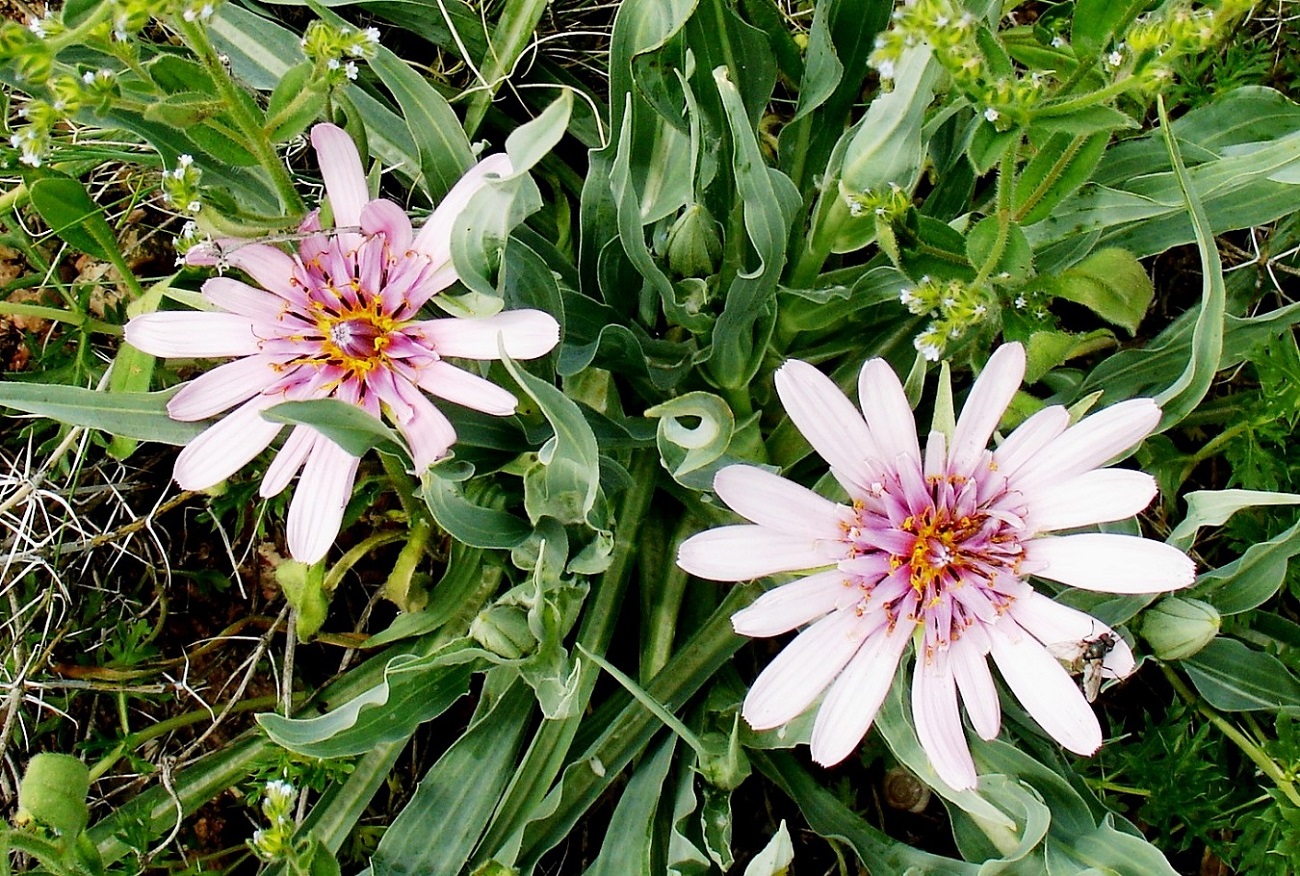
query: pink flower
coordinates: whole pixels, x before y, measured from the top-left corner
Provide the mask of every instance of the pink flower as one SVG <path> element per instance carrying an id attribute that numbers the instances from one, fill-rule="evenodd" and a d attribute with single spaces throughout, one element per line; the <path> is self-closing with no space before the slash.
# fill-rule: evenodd
<path id="1" fill-rule="evenodd" d="M 997 350 L 973 387 L 951 436 L 934 431 L 922 451 L 902 386 L 883 359 L 866 362 L 858 380 L 863 417 L 833 383 L 808 363 L 790 360 L 775 375 L 776 388 L 793 422 L 827 462 L 853 504 L 838 504 L 763 469 L 739 464 L 720 470 L 713 484 L 720 498 L 752 524 L 721 527 L 693 536 L 682 545 L 677 562 L 690 573 L 712 580 L 737 581 L 797 570 L 810 574 L 768 592 L 732 618 L 739 634 L 771 637 L 810 623 L 757 678 L 744 703 L 743 715 L 756 730 L 778 727 L 800 714 L 824 692 L 811 735 L 811 756 L 829 766 L 852 754 L 876 716 L 909 641 L 916 652 L 911 703 L 917 734 L 940 778 L 955 789 L 974 788 L 977 778 L 958 708 L 958 693 L 975 733 L 990 740 L 1000 732 L 1000 703 L 986 657 L 991 655 L 1008 687 L 1045 730 L 1072 752 L 1091 755 L 1102 743 L 1099 723 L 1075 680 L 1054 655 L 1064 649 L 1099 651 L 1101 677 L 1123 678 L 1136 666 L 1130 648 L 1105 625 L 1032 589 L 1030 575 L 1089 590 L 1113 593 L 1157 592 L 1188 586 L 1195 576 L 1192 561 L 1168 545 L 1139 537 L 1091 532 L 1061 535 L 1051 533 L 1129 517 L 1141 511 L 1157 492 L 1153 478 L 1141 472 L 1099 467 L 1146 437 L 1158 423 L 1161 411 L 1147 398 L 1122 402 L 1071 425 L 1066 409 L 1052 406 L 1028 418 L 991 452 L 987 443 L 1025 374 L 1023 347 L 1012 343 Z"/>
<path id="2" fill-rule="evenodd" d="M 208 279 L 201 290 L 212 312 L 162 312 L 135 318 L 125 328 L 128 343 L 159 357 L 235 358 L 192 381 L 170 400 L 167 411 L 176 420 L 197 421 L 235 409 L 192 441 L 178 456 L 173 476 L 184 489 L 205 489 L 232 475 L 271 444 L 284 426 L 264 419 L 260 412 L 280 402 L 333 397 L 392 420 L 408 442 L 419 471 L 445 455 L 456 438 L 452 425 L 424 393 L 495 415 L 512 415 L 518 402 L 510 392 L 445 360 L 449 357 L 483 360 L 499 359 L 499 342 L 513 359 L 543 356 L 558 343 L 558 324 L 550 315 L 529 309 L 479 319 L 419 318 L 420 307 L 458 279 L 449 258 L 452 221 L 491 175 L 512 172 L 506 155 L 491 155 L 465 174 L 416 234 L 402 208 L 384 199 L 370 200 L 361 161 L 349 136 L 335 125 L 319 124 L 311 132 L 337 229 L 322 229 L 316 213 L 302 223 L 305 236 L 294 255 L 264 243 L 235 242 L 223 259 L 256 281 L 256 286 L 226 276 Z M 265 498 L 280 493 L 301 469 L 302 475 L 288 513 L 287 539 L 292 556 L 308 564 L 322 558 L 336 538 L 360 460 L 311 427 L 295 425 L 264 476 L 260 491 Z"/>

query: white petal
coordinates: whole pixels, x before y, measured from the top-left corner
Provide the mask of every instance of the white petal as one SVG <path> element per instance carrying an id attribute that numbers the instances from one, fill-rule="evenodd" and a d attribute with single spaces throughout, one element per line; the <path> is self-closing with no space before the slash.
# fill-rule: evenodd
<path id="1" fill-rule="evenodd" d="M 950 471 L 969 475 L 973 472 L 1002 416 L 1022 382 L 1025 370 L 1025 350 L 1018 342 L 1002 345 L 992 356 L 976 381 L 962 409 L 953 434 L 949 455 Z"/>
<path id="2" fill-rule="evenodd" d="M 985 656 L 972 642 L 970 636 L 964 636 L 949 645 L 948 664 L 973 727 L 980 737 L 987 740 L 995 738 L 1000 730 L 1000 700 Z"/>
<path id="3" fill-rule="evenodd" d="M 1155 479 L 1146 473 L 1122 469 L 1093 469 L 1075 477 L 1035 489 L 1032 494 L 1024 496 L 1028 510 L 1026 524 L 1030 531 L 1037 532 L 1065 529 L 1124 519 L 1137 514 L 1149 505 L 1158 490 Z"/>
<path id="4" fill-rule="evenodd" d="M 940 779 L 955 790 L 973 789 L 977 783 L 977 776 L 958 710 L 957 693 L 953 676 L 947 665 L 947 654 L 939 651 L 928 660 L 918 658 L 913 677 L 912 696 L 912 708 L 918 738 Z"/>
<path id="5" fill-rule="evenodd" d="M 265 498 L 276 496 L 285 489 L 301 468 L 320 434 L 309 426 L 296 425 L 276 455 L 263 477 L 259 490 L 259 495 Z"/>
<path id="6" fill-rule="evenodd" d="M 810 742 L 810 753 L 815 762 L 827 766 L 839 763 L 855 751 L 873 721 L 894 679 L 895 671 L 903 650 L 910 638 L 908 624 L 897 624 L 892 631 L 881 629 L 867 639 L 832 685 L 816 716 Z"/>
<path id="7" fill-rule="evenodd" d="M 720 470 L 715 477 L 713 486 L 717 493 L 732 510 L 754 523 L 768 526 L 775 530 L 815 538 L 834 539 L 842 537 L 850 510 L 818 495 L 804 487 L 763 469 L 747 465 L 732 465 Z"/>
<path id="8" fill-rule="evenodd" d="M 1070 421 L 1069 413 L 1064 407 L 1057 405 L 1039 410 L 1019 425 L 993 453 L 996 470 L 1005 477 L 1010 478 L 1067 429 Z"/>
<path id="9" fill-rule="evenodd" d="M 914 416 L 897 375 L 884 359 L 871 359 L 864 364 L 859 374 L 858 388 L 861 406 L 871 435 L 875 441 L 883 462 L 891 465 L 897 457 L 904 454 L 917 461 L 921 459 Z"/>
<path id="10" fill-rule="evenodd" d="M 370 199 L 364 170 L 354 143 L 344 130 L 332 124 L 323 123 L 315 125 L 311 132 L 311 141 L 316 151 L 329 202 L 336 226 L 359 226 L 361 219 L 362 209 Z"/>
<path id="11" fill-rule="evenodd" d="M 420 367 L 418 374 L 418 385 L 427 392 L 452 402 L 493 415 L 506 416 L 514 413 L 517 407 L 517 399 L 508 391 L 485 379 L 448 363 L 440 361 Z"/>
<path id="12" fill-rule="evenodd" d="M 174 478 L 183 489 L 199 490 L 209 488 L 235 473 L 265 449 L 283 428 L 283 424 L 270 422 L 261 417 L 261 411 L 278 400 L 267 396 L 255 396 L 254 398 L 208 429 L 188 444 L 177 457 L 174 469 Z"/>
<path id="13" fill-rule="evenodd" d="M 734 525 L 714 528 L 690 537 L 680 546 L 677 559 L 678 566 L 697 577 L 719 581 L 744 581 L 778 572 L 808 570 L 828 565 L 839 558 L 835 553 L 842 553 L 841 546 L 756 525 Z"/>
<path id="14" fill-rule="evenodd" d="M 359 460 L 324 436 L 319 436 L 308 457 L 288 512 L 286 537 L 291 555 L 300 562 L 311 564 L 323 558 L 337 537 L 347 503 L 350 498 Z"/>
<path id="15" fill-rule="evenodd" d="M 1150 399 L 1141 398 L 1125 401 L 1087 417 L 1068 429 L 1024 465 L 1013 480 L 1013 488 L 1031 489 L 1056 482 L 1097 467 L 1137 444 L 1158 425 L 1161 414 L 1159 407 Z"/>
<path id="16" fill-rule="evenodd" d="M 412 387 L 401 394 L 410 408 L 412 415 L 406 423 L 399 422 L 398 427 L 406 439 L 410 449 L 417 474 L 422 472 L 429 466 L 446 455 L 457 436 L 453 426 L 444 414 L 424 396 Z"/>
<path id="17" fill-rule="evenodd" d="M 1025 559 L 1033 565 L 1038 576 L 1083 589 L 1112 593 L 1157 593 L 1181 588 L 1192 584 L 1195 574 L 1194 564 L 1186 555 L 1172 546 L 1141 537 L 1106 533 L 1087 533 L 1074 535 L 1037 538 L 1025 543 Z"/>
<path id="18" fill-rule="evenodd" d="M 755 730 L 770 729 L 786 723 L 803 712 L 834 679 L 858 650 L 864 640 L 883 625 L 883 616 L 858 617 L 854 611 L 838 611 L 822 619 L 795 638 L 756 679 L 743 704 L 742 715 Z"/>
<path id="19" fill-rule="evenodd" d="M 283 375 L 272 368 L 269 360 L 260 356 L 248 356 L 219 366 L 201 375 L 188 383 L 168 401 L 167 412 L 172 419 L 183 421 L 194 421 L 209 418 L 259 393 L 281 379 Z"/>
<path id="20" fill-rule="evenodd" d="M 1037 592 L 1030 592 L 1019 597 L 1010 605 L 1009 614 L 1022 628 L 1046 646 L 1072 646 L 1107 635 L 1112 637 L 1113 647 L 1103 660 L 1103 673 L 1104 677 L 1121 678 L 1127 677 L 1137 667 L 1130 647 L 1114 630 L 1092 616 L 1051 599 Z"/>
<path id="21" fill-rule="evenodd" d="M 865 496 L 872 480 L 866 463 L 869 458 L 880 459 L 870 431 L 862 415 L 832 381 L 811 365 L 794 359 L 787 361 L 774 375 L 775 386 L 790 419 L 821 457 L 828 463 L 852 495 L 859 498 Z"/>
<path id="22" fill-rule="evenodd" d="M 229 313 L 233 313 L 259 321 L 276 321 L 286 312 L 287 306 L 284 298 L 230 277 L 213 277 L 204 282 L 202 289 L 202 296 L 212 304 Z"/>
<path id="23" fill-rule="evenodd" d="M 450 243 L 452 227 L 456 219 L 468 204 L 473 195 L 486 185 L 490 175 L 505 177 L 514 172 L 507 155 L 499 153 L 484 158 L 464 174 L 443 199 L 416 235 L 412 248 L 429 256 L 435 266 L 440 265 L 450 259 Z"/>
<path id="24" fill-rule="evenodd" d="M 859 592 L 838 569 L 812 575 L 780 586 L 765 593 L 750 605 L 732 615 L 732 625 L 737 634 L 755 637 L 774 636 L 791 630 L 857 600 Z"/>
<path id="25" fill-rule="evenodd" d="M 254 334 L 251 320 L 245 316 L 223 313 L 180 311 L 166 311 L 139 316 L 130 320 L 124 328 L 126 341 L 141 351 L 164 358 L 214 358 L 244 356 L 259 352 L 261 342 Z"/>
<path id="26" fill-rule="evenodd" d="M 243 271 L 259 283 L 262 287 L 290 300 L 301 300 L 303 292 L 290 282 L 294 275 L 295 263 L 287 253 L 267 244 L 241 242 L 223 254 L 226 263 Z"/>
<path id="27" fill-rule="evenodd" d="M 444 318 L 419 322 L 412 327 L 430 341 L 433 349 L 441 356 L 485 360 L 496 360 L 500 358 L 501 345 L 512 359 L 534 359 L 546 354 L 559 342 L 559 325 L 553 317 L 541 311 L 522 309 L 499 313 L 490 317 L 476 318 Z"/>
<path id="28" fill-rule="evenodd" d="M 1014 621 L 1006 620 L 988 629 L 992 655 L 1004 679 L 1019 701 L 1044 730 L 1067 749 L 1082 755 L 1090 755 L 1099 748 L 1102 740 L 1101 731 L 1095 715 L 1075 682 L 1058 661 L 1047 652 L 1040 643 L 1016 628 Z"/>

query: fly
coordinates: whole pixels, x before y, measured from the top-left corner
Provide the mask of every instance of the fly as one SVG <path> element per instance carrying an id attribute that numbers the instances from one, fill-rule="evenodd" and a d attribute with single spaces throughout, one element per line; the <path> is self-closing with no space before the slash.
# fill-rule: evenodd
<path id="1" fill-rule="evenodd" d="M 1117 645 L 1117 636 L 1109 631 L 1092 638 L 1088 638 L 1075 642 L 1065 642 L 1048 645 L 1047 650 L 1054 657 L 1073 675 L 1082 674 L 1080 685 L 1088 703 L 1094 702 L 1098 696 L 1103 678 L 1102 672 L 1105 658 Z"/>

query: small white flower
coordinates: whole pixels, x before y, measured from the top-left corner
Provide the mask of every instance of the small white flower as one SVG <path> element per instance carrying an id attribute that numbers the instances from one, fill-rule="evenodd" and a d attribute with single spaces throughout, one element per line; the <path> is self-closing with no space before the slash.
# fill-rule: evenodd
<path id="1" fill-rule="evenodd" d="M 1050 43 L 1052 47 L 1057 48 L 1063 48 L 1066 44 L 1066 40 L 1062 37 L 1058 35 L 1053 37 Z"/>
<path id="2" fill-rule="evenodd" d="M 201 207 L 201 203 L 196 199 L 188 203 L 186 207 L 187 212 L 196 213 L 200 211 Z"/>
<path id="3" fill-rule="evenodd" d="M 206 21 L 212 17 L 214 13 L 214 6 L 210 3 L 206 3 L 201 7 L 199 15 L 201 19 Z"/>
<path id="4" fill-rule="evenodd" d="M 983 317 L 987 313 L 987 309 L 984 304 L 980 304 L 975 307 L 973 312 L 976 317 Z"/>
<path id="5" fill-rule="evenodd" d="M 378 45 L 380 37 L 380 31 L 375 27 L 367 27 L 362 33 L 363 38 L 371 45 Z"/>
<path id="6" fill-rule="evenodd" d="M 342 66 L 340 60 L 336 58 L 330 58 L 327 62 L 326 66 L 330 70 L 338 70 Z"/>
<path id="7" fill-rule="evenodd" d="M 891 60 L 883 60 L 878 64 L 877 68 L 879 76 L 882 80 L 891 80 L 895 78 L 896 70 L 895 62 Z"/>
<path id="8" fill-rule="evenodd" d="M 914 341 L 914 346 L 919 353 L 928 361 L 935 362 L 939 360 L 941 351 L 934 343 L 924 336 L 918 336 Z"/>
<path id="9" fill-rule="evenodd" d="M 1122 52 L 1118 50 L 1114 50 L 1108 55 L 1106 61 L 1108 65 L 1113 68 L 1117 68 L 1121 66 L 1125 60 Z"/>
<path id="10" fill-rule="evenodd" d="M 355 62 L 351 61 L 348 61 L 343 68 L 345 76 L 350 80 L 356 80 L 358 77 L 358 68 Z"/>
<path id="11" fill-rule="evenodd" d="M 42 40 L 48 36 L 47 21 L 43 18 L 39 18 L 35 16 L 31 16 L 28 20 L 28 30 Z"/>
<path id="12" fill-rule="evenodd" d="M 183 19 L 187 22 L 194 22 L 197 18 L 197 12 L 193 9 L 186 9 L 182 14 Z"/>
<path id="13" fill-rule="evenodd" d="M 989 107 L 984 111 L 983 115 L 986 120 L 991 123 L 996 122 L 1000 116 L 999 111 L 993 107 Z"/>
<path id="14" fill-rule="evenodd" d="M 95 73 L 90 71 L 86 71 L 82 76 L 82 80 L 84 84 L 89 85 L 93 85 L 95 80 Z"/>
<path id="15" fill-rule="evenodd" d="M 1020 309 L 1024 309 L 1028 304 L 1027 300 L 1024 295 L 1020 295 L 1015 299 L 1014 304 L 1015 308 Z"/>

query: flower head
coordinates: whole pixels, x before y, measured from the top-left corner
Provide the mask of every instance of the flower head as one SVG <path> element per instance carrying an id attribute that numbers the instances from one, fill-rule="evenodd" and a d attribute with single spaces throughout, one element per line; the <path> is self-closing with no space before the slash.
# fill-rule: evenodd
<path id="1" fill-rule="evenodd" d="M 740 581 L 775 573 L 806 571 L 810 574 L 771 590 L 732 618 L 737 632 L 754 636 L 774 636 L 814 621 L 760 674 L 745 700 L 742 714 L 756 730 L 780 726 L 802 713 L 825 691 L 810 738 L 813 759 L 829 766 L 851 755 L 875 718 L 909 642 L 915 653 L 911 706 L 918 736 L 941 780 L 956 788 L 974 787 L 976 774 L 959 715 L 958 693 L 975 732 L 989 740 L 1000 731 L 1000 704 L 987 659 L 991 655 L 1009 689 L 1044 729 L 1071 751 L 1090 755 L 1102 742 L 1098 722 L 1079 687 L 1055 655 L 1061 646 L 1099 644 L 1102 678 L 1123 678 L 1136 666 L 1129 647 L 1105 625 L 1036 591 L 1027 580 L 1031 575 L 1079 588 L 1112 593 L 1158 592 L 1184 587 L 1193 581 L 1193 563 L 1169 545 L 1133 536 L 1104 533 L 1050 534 L 1133 516 L 1157 493 L 1154 479 L 1141 472 L 1099 467 L 1149 434 L 1159 421 L 1160 409 L 1148 398 L 1122 402 L 1073 424 L 1064 407 L 1047 407 L 1021 424 L 993 451 L 986 445 L 1024 375 L 1024 348 L 1012 343 L 996 351 L 973 388 L 951 436 L 933 432 L 922 450 L 902 386 L 884 360 L 867 361 L 859 377 L 861 415 L 829 379 L 807 363 L 790 360 L 775 375 L 776 388 L 792 420 L 826 462 L 853 502 L 841 505 L 759 468 L 736 464 L 719 471 L 714 486 L 721 499 L 752 523 L 718 528 L 696 535 L 683 544 L 677 562 L 690 573 L 713 580 Z"/>
<path id="2" fill-rule="evenodd" d="M 256 285 L 221 276 L 206 280 L 202 290 L 211 312 L 161 312 L 135 318 L 126 327 L 126 340 L 141 350 L 161 357 L 235 358 L 187 384 L 168 402 L 168 413 L 177 420 L 198 421 L 235 409 L 192 441 L 178 456 L 173 477 L 186 489 L 205 489 L 230 476 L 270 445 L 284 427 L 261 417 L 262 411 L 282 401 L 336 398 L 393 421 L 408 442 L 416 468 L 421 470 L 446 454 L 456 437 L 453 426 L 424 393 L 495 415 L 512 415 L 518 402 L 510 392 L 447 361 L 447 357 L 487 360 L 500 358 L 500 344 L 511 357 L 526 359 L 545 355 L 558 341 L 558 323 L 548 314 L 531 310 L 508 311 L 486 318 L 420 318 L 421 306 L 458 279 L 450 260 L 451 227 L 457 215 L 492 175 L 512 172 L 506 155 L 491 155 L 465 174 L 416 234 L 403 209 L 388 200 L 369 198 L 360 158 L 349 136 L 336 126 L 321 123 L 311 131 L 336 228 L 324 230 L 315 212 L 302 224 L 303 238 L 294 254 L 265 243 L 228 242 L 223 261 L 252 277 Z M 296 425 L 264 475 L 261 496 L 278 495 L 301 469 L 302 477 L 289 509 L 287 539 L 293 558 L 310 563 L 324 556 L 337 534 L 360 460 L 311 427 Z M 191 264 L 215 264 L 213 250 L 200 246 L 189 253 Z"/>

